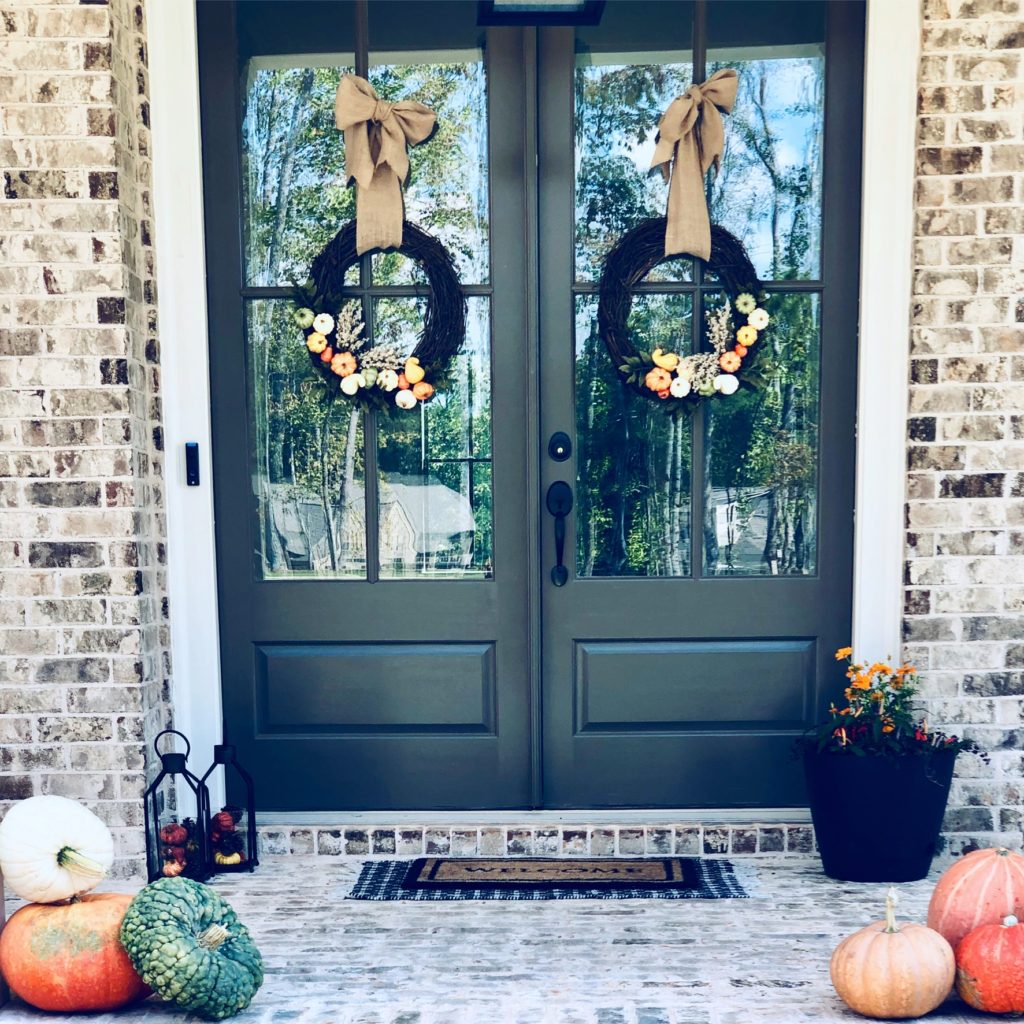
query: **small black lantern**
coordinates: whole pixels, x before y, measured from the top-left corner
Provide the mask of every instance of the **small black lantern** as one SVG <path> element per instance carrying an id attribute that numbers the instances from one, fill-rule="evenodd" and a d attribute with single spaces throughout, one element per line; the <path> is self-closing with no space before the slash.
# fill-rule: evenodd
<path id="1" fill-rule="evenodd" d="M 227 804 L 217 813 L 210 816 L 208 823 L 208 856 L 209 870 L 215 873 L 228 872 L 253 871 L 258 864 L 258 857 L 254 785 L 251 775 L 238 763 L 235 745 L 223 743 L 214 745 L 214 761 L 201 780 L 208 795 L 207 780 L 219 765 L 224 767 L 226 777 L 230 770 L 241 779 L 245 792 L 245 806 Z"/>
<path id="2" fill-rule="evenodd" d="M 148 879 L 153 881 L 161 877 L 183 876 L 200 882 L 209 877 L 206 822 L 208 817 L 209 797 L 204 783 L 187 769 L 187 761 L 191 748 L 187 737 L 174 729 L 161 731 L 154 741 L 154 749 L 161 760 L 161 770 L 147 790 L 144 797 Z M 185 743 L 185 753 L 173 751 L 160 752 L 159 741 L 165 734 L 180 737 Z"/>

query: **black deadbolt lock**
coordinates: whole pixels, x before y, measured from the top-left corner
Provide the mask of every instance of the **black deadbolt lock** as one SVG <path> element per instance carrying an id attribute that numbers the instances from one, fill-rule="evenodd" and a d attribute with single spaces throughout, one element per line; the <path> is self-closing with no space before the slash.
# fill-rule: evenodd
<path id="1" fill-rule="evenodd" d="M 559 431 L 553 434 L 549 441 L 548 449 L 550 457 L 557 462 L 563 462 L 569 459 L 571 455 L 571 439 L 567 433 Z"/>

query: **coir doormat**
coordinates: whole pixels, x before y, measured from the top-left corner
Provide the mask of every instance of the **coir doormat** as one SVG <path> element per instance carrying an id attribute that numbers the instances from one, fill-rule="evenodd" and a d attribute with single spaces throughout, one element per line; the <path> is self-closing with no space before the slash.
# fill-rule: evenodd
<path id="1" fill-rule="evenodd" d="M 595 859 L 533 859 L 423 858 L 412 861 L 384 860 L 366 862 L 348 898 L 358 900 L 386 901 L 527 900 L 589 899 L 710 899 L 749 898 L 750 893 L 730 861 L 681 858 Z"/>

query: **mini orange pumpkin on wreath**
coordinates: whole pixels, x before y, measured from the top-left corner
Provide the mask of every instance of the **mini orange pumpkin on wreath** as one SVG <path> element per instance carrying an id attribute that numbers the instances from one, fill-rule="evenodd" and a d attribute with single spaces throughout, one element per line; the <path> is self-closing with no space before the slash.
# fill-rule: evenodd
<path id="1" fill-rule="evenodd" d="M 625 234 L 605 257 L 599 289 L 598 326 L 610 356 L 625 383 L 647 397 L 663 401 L 665 409 L 675 414 L 692 412 L 701 398 L 728 397 L 742 387 L 754 388 L 764 383 L 758 364 L 763 361 L 764 335 L 771 318 L 765 307 L 767 296 L 742 243 L 718 224 L 711 227 L 711 254 L 705 265 L 719 280 L 729 299 L 719 309 L 707 311 L 708 347 L 697 353 L 683 354 L 658 347 L 649 352 L 635 347 L 628 324 L 635 287 L 659 264 L 686 254 L 664 255 L 666 218 L 658 217 L 646 220 Z M 687 347 L 680 338 L 680 349 Z"/>
<path id="2" fill-rule="evenodd" d="M 463 346 L 466 327 L 466 300 L 450 254 L 439 240 L 407 220 L 403 224 L 402 245 L 395 250 L 419 263 L 428 279 L 423 330 L 412 353 L 402 353 L 393 345 L 379 344 L 368 347 L 358 299 L 359 290 L 345 285 L 345 273 L 362 258 L 356 251 L 356 225 L 354 221 L 345 225 L 312 262 L 310 279 L 302 286 L 296 286 L 294 321 L 302 333 L 311 363 L 335 396 L 340 396 L 369 408 L 410 410 L 428 401 L 443 386 L 452 361 Z"/>

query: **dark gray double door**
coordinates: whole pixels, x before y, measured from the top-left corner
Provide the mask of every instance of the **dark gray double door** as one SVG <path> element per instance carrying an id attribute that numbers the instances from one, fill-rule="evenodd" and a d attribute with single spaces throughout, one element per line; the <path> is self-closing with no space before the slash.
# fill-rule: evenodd
<path id="1" fill-rule="evenodd" d="M 449 400 L 411 426 L 351 417 L 323 418 L 290 355 L 285 283 L 252 271 L 271 244 L 288 248 L 288 189 L 300 198 L 312 185 L 295 161 L 318 151 L 320 132 L 286 141 L 323 84 L 308 67 L 366 44 L 350 4 L 288 4 L 290 21 L 275 16 L 275 4 L 199 3 L 223 702 L 226 732 L 254 773 L 263 807 L 283 811 L 564 807 L 759 807 L 800 805 L 804 794 L 788 748 L 836 684 L 831 652 L 849 640 L 852 562 L 853 398 L 857 275 L 846 254 L 856 252 L 857 168 L 848 140 L 858 137 L 860 5 L 822 5 L 821 40 L 798 19 L 763 30 L 762 64 L 794 34 L 784 53 L 805 53 L 794 90 L 812 94 L 801 128 L 816 189 L 779 201 L 773 215 L 810 234 L 817 254 L 788 259 L 777 235 L 754 231 L 747 245 L 763 254 L 781 330 L 778 356 L 790 364 L 761 398 L 727 416 L 677 423 L 619 387 L 593 329 L 598 257 L 632 218 L 651 212 L 652 192 L 621 212 L 608 209 L 639 180 L 647 136 L 626 105 L 659 103 L 684 77 L 702 76 L 715 51 L 753 41 L 712 39 L 716 4 L 651 5 L 687 15 L 638 39 L 626 5 L 610 4 L 598 29 L 475 28 L 476 4 L 408 4 L 409 25 L 385 18 L 374 43 L 375 11 L 401 6 L 369 4 L 369 66 L 418 67 L 410 82 L 430 81 L 480 158 L 482 261 L 464 272 L 472 335 Z M 655 334 L 668 324 L 682 347 L 701 344 L 700 324 L 718 295 L 699 267 L 683 265 L 639 289 L 636 330 Z M 423 292 L 418 282 L 367 259 L 351 290 L 380 341 Z M 566 585 L 554 585 L 555 529 L 544 496 L 557 480 L 569 485 L 576 504 L 566 519 Z M 571 457 L 556 459 L 548 440 L 559 430 L 569 437 Z M 475 102 L 486 103 L 485 132 L 468 128 Z M 450 81 L 450 69 L 458 59 L 480 67 Z M 780 122 L 773 131 L 790 141 L 799 128 Z M 422 164 L 423 181 L 451 172 Z M 444 204 L 426 193 L 425 218 Z M 296 105 L 273 112 L 289 88 Z M 224 60 L 224 39 L 237 42 L 233 60 Z M 734 180 L 751 174 L 738 154 Z"/>

